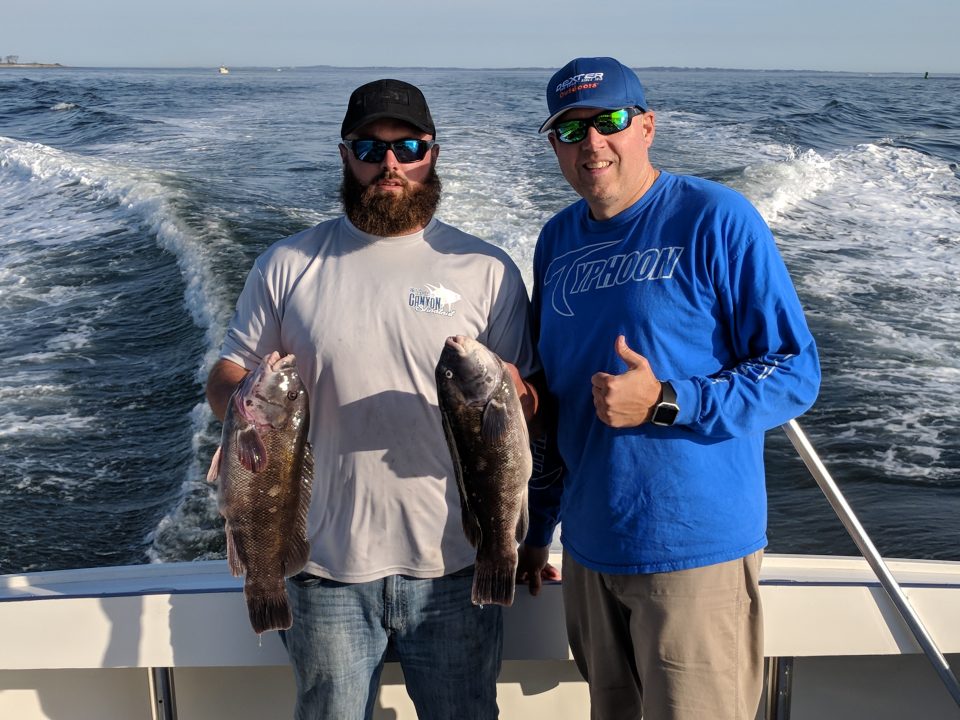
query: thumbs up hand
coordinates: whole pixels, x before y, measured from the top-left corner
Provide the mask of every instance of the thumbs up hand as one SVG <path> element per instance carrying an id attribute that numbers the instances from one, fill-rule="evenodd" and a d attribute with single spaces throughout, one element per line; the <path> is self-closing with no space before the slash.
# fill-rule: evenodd
<path id="1" fill-rule="evenodd" d="M 598 418 L 611 427 L 635 427 L 650 420 L 653 408 L 659 400 L 661 391 L 660 381 L 654 376 L 647 359 L 627 346 L 624 335 L 619 335 L 615 347 L 616 351 L 626 364 L 628 369 L 624 374 L 616 375 L 601 372 L 593 375 L 591 379 L 594 402 Z"/>

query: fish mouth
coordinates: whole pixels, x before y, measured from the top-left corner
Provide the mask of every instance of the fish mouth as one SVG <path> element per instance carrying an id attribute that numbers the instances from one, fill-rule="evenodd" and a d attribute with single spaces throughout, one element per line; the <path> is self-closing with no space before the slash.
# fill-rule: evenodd
<path id="1" fill-rule="evenodd" d="M 265 359 L 268 367 L 271 372 L 276 372 L 296 366 L 296 359 L 293 354 L 289 354 L 282 356 L 276 351 L 272 351 Z"/>
<path id="2" fill-rule="evenodd" d="M 467 354 L 466 345 L 468 338 L 462 335 L 448 337 L 445 342 L 445 346 L 455 350 L 460 356 L 464 356 Z"/>

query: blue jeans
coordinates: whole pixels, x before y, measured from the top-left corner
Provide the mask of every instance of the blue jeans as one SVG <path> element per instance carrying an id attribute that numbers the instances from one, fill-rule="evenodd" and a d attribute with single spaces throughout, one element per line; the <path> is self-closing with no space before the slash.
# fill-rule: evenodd
<path id="1" fill-rule="evenodd" d="M 389 648 L 401 664 L 407 688 L 420 720 L 491 720 L 498 717 L 496 682 L 501 663 L 502 619 L 500 606 L 474 606 L 471 602 L 473 567 L 437 579 L 420 579 L 396 575 L 365 583 L 342 583 L 302 573 L 287 581 L 294 626 L 281 635 L 292 663 L 297 686 L 296 720 L 369 720 L 374 710 L 382 669 Z"/>

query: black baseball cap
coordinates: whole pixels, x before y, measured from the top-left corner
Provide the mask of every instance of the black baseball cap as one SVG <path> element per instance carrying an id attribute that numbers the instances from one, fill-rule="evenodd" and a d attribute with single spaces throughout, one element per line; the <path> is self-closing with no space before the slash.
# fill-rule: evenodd
<path id="1" fill-rule="evenodd" d="M 388 118 L 403 121 L 435 137 L 436 133 L 434 124 L 424 96 L 418 88 L 408 83 L 393 79 L 383 79 L 368 83 L 357 88 L 351 95 L 341 129 L 341 138 L 345 138 L 354 131 L 366 124 L 381 119 Z"/>

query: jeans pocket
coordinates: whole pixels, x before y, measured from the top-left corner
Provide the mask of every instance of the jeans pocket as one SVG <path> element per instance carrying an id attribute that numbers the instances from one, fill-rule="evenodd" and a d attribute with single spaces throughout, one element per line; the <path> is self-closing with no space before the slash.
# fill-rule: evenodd
<path id="1" fill-rule="evenodd" d="M 308 588 L 318 586 L 324 582 L 324 578 L 309 573 L 304 571 L 290 577 L 289 580 L 296 585 L 303 588 Z"/>

